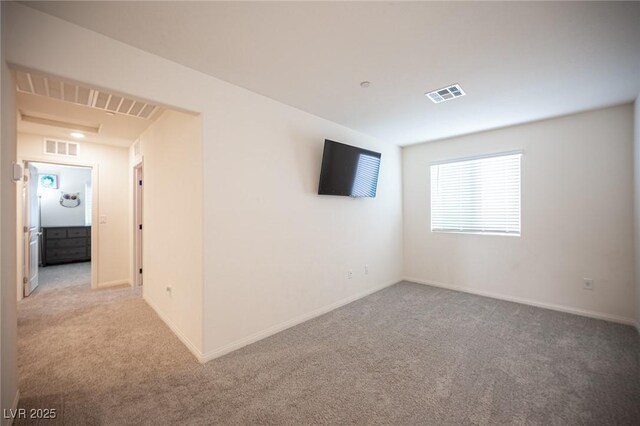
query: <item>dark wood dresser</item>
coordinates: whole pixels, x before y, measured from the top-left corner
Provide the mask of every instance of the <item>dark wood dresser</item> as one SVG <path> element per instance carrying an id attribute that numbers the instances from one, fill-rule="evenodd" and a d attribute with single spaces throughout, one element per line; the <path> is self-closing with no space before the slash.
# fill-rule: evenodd
<path id="1" fill-rule="evenodd" d="M 91 261 L 91 226 L 82 226 L 80 227 L 47 227 L 43 228 L 42 253 L 42 266 L 66 263 Z"/>

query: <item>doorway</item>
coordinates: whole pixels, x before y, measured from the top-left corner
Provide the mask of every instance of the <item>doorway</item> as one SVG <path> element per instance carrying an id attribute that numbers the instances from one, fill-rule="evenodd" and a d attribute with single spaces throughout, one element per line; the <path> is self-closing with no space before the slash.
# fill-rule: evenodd
<path id="1" fill-rule="evenodd" d="M 143 286 L 143 190 L 144 186 L 143 169 L 143 164 L 142 162 L 134 167 L 133 212 L 134 234 L 134 269 L 133 274 L 134 280 L 134 286 Z"/>
<path id="2" fill-rule="evenodd" d="M 93 214 L 93 167 L 31 161 L 25 161 L 24 167 L 25 171 L 23 190 L 23 227 L 24 237 L 23 272 L 23 296 L 27 297 L 35 291 L 44 291 L 73 286 L 92 287 L 92 246 L 94 242 L 92 236 Z"/>

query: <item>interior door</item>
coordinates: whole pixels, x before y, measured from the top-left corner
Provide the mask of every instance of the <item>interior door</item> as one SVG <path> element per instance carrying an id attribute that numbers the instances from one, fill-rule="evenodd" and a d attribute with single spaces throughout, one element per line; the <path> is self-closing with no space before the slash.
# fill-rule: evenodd
<path id="1" fill-rule="evenodd" d="M 40 230 L 40 222 L 38 188 L 38 170 L 34 165 L 27 163 L 25 169 L 25 177 L 23 189 L 23 211 L 24 251 L 24 296 L 28 296 L 38 285 L 39 250 Z"/>

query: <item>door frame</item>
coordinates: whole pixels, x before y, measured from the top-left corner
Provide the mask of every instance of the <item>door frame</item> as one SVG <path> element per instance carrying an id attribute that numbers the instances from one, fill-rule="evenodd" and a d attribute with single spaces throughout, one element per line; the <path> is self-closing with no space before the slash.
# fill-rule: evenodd
<path id="1" fill-rule="evenodd" d="M 99 239 L 98 231 L 99 219 L 98 203 L 99 201 L 99 165 L 94 163 L 79 162 L 69 159 L 60 159 L 60 160 L 37 156 L 20 157 L 18 161 L 23 167 L 29 163 L 42 163 L 60 166 L 82 167 L 91 169 L 92 200 L 91 252 L 91 289 L 98 289 L 98 277 L 99 255 L 98 245 Z M 17 217 L 19 233 L 18 237 L 20 241 L 17 259 L 18 267 L 18 296 L 19 300 L 23 298 L 24 291 L 23 286 L 23 280 L 25 275 L 24 238 L 23 228 L 24 224 L 23 203 L 23 191 L 17 191 L 19 199 L 17 203 L 18 212 Z M 24 186 L 24 179 L 22 183 Z"/>
<path id="2" fill-rule="evenodd" d="M 133 166 L 133 189 L 132 210 L 133 236 L 132 259 L 132 286 L 137 287 L 142 286 L 144 282 L 143 273 L 139 271 L 143 270 L 143 238 L 144 228 L 139 228 L 144 222 L 144 159 L 142 159 Z M 138 180 L 142 180 L 142 184 L 139 184 Z"/>

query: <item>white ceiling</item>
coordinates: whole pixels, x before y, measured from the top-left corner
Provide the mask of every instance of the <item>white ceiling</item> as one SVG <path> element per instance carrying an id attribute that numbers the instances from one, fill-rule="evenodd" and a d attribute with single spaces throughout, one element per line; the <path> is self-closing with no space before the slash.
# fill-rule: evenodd
<path id="1" fill-rule="evenodd" d="M 640 91 L 640 2 L 273 2 L 28 2 L 30 6 L 121 41 L 378 138 L 404 145 L 428 141 L 632 101 Z M 423 93 L 459 82 L 467 96 L 434 105 Z M 358 83 L 371 80 L 371 86 L 364 90 Z"/>
<path id="2" fill-rule="evenodd" d="M 156 111 L 147 119 L 121 113 L 109 114 L 103 109 L 81 105 L 77 103 L 34 94 L 26 93 L 18 90 L 16 101 L 18 112 L 18 132 L 26 133 L 65 140 L 76 140 L 80 142 L 91 142 L 123 147 L 129 147 L 140 135 L 162 112 L 162 108 L 158 106 Z M 82 139 L 74 139 L 70 134 L 78 130 L 86 136 Z M 88 89 L 109 97 L 109 93 L 95 89 Z M 66 81 L 64 86 L 75 87 L 72 83 Z M 23 71 L 14 70 L 15 74 Z M 45 77 L 54 82 L 52 77 Z"/>

